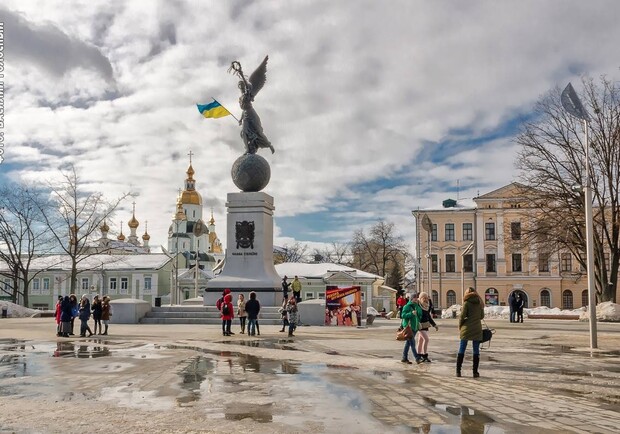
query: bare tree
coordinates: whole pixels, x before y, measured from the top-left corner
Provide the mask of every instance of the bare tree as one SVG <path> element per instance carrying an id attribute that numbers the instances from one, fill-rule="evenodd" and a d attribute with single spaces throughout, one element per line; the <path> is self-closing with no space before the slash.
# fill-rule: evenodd
<path id="1" fill-rule="evenodd" d="M 281 263 L 288 262 L 304 262 L 304 257 L 309 246 L 296 242 L 292 245 L 285 244 L 284 246 L 274 249 L 274 262 L 276 265 Z"/>
<path id="2" fill-rule="evenodd" d="M 517 167 L 528 194 L 530 209 L 536 214 L 524 230 L 524 244 L 534 245 L 545 255 L 569 250 L 585 270 L 587 265 L 585 228 L 584 195 L 576 195 L 571 186 L 585 184 L 584 158 L 585 154 L 583 124 L 566 113 L 560 102 L 560 89 L 556 88 L 536 103 L 534 120 L 525 122 L 516 140 L 521 147 L 517 161 Z M 594 239 L 596 292 L 599 301 L 615 301 L 620 255 L 620 88 L 617 83 L 602 77 L 598 85 L 591 78 L 584 78 L 582 100 L 592 117 L 590 125 L 590 159 L 594 200 Z"/>
<path id="3" fill-rule="evenodd" d="M 110 219 L 114 212 L 122 201 L 128 197 L 130 193 L 124 193 L 119 197 L 109 202 L 105 200 L 103 193 L 89 190 L 79 177 L 76 170 L 72 165 L 69 171 L 62 173 L 63 181 L 59 183 L 50 183 L 50 200 L 53 206 L 39 208 L 45 223 L 61 250 L 69 256 L 71 261 L 71 268 L 70 287 L 71 293 L 75 293 L 77 276 L 79 267 L 80 263 L 94 254 L 106 253 L 106 249 L 94 249 L 93 245 L 97 238 L 99 229 L 106 219 Z"/>
<path id="4" fill-rule="evenodd" d="M 351 266 L 352 257 L 350 249 L 350 244 L 346 243 L 332 242 L 331 245 L 322 249 L 315 249 L 313 254 L 315 257 L 320 256 L 321 258 L 321 262 L 325 262 L 348 266 Z"/>

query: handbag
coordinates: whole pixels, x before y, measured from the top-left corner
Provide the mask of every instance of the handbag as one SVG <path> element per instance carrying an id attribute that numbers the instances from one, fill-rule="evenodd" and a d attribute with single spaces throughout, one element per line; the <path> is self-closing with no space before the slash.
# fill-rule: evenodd
<path id="1" fill-rule="evenodd" d="M 410 325 L 407 325 L 405 328 L 397 332 L 396 336 L 396 340 L 402 341 L 411 339 L 413 336 L 413 332 Z"/>
<path id="2" fill-rule="evenodd" d="M 483 325 L 484 323 L 484 327 L 482 330 L 482 338 L 481 343 L 488 342 L 490 342 L 495 332 L 495 329 L 491 329 L 489 328 L 484 320 L 482 320 Z"/>
<path id="3" fill-rule="evenodd" d="M 420 329 L 429 329 L 431 327 L 431 323 L 427 321 L 426 322 L 422 322 L 420 325 Z"/>

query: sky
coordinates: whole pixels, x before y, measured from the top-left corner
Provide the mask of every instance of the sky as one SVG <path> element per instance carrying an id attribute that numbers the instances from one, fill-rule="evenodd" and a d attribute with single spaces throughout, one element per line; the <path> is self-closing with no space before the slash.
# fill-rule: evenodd
<path id="1" fill-rule="evenodd" d="M 308 1 L 54 1 L 4 0 L 0 8 L 0 20 L 4 25 L 4 129 L 4 160 L 0 167 L 0 181 L 44 182 L 58 178 L 59 171 L 74 163 L 86 189 L 103 192 L 110 199 L 132 191 L 141 235 L 147 219 L 151 246 L 166 245 L 179 187 L 183 187 L 191 149 L 197 189 L 202 194 L 206 218 L 212 209 L 219 237 L 226 246 L 226 194 L 238 191 L 230 177 L 231 164 L 245 151 L 233 118 L 204 119 L 195 107 L 215 98 L 239 118 L 237 78 L 226 72 L 232 61 L 238 60 L 248 76 L 268 54 L 267 82 L 253 102 L 266 134 L 277 152 L 259 151 L 271 165 L 271 179 L 264 191 L 275 198 L 274 245 L 306 243 L 312 248 L 325 243 L 349 241 L 356 229 L 367 229 L 380 219 L 394 223 L 396 230 L 414 250 L 415 232 L 411 210 L 435 206 L 448 198 L 468 200 L 517 180 L 515 137 L 523 120 L 531 118 L 535 102 L 550 89 L 572 82 L 579 93 L 582 75 L 618 77 L 617 43 L 620 39 L 620 2 L 567 0 L 461 1 L 372 0 Z M 117 234 L 122 220 L 127 235 L 132 206 L 130 199 L 122 204 L 110 225 L 112 234 Z"/>

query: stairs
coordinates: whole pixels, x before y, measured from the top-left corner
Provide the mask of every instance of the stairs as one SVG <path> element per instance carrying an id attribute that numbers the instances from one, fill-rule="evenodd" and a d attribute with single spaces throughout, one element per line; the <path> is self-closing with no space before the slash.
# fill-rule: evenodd
<path id="1" fill-rule="evenodd" d="M 140 321 L 141 324 L 214 324 L 221 325 L 220 312 L 213 306 L 179 305 L 174 306 L 153 307 Z M 282 321 L 281 316 L 278 312 L 279 307 L 267 306 L 263 306 L 259 315 L 259 323 L 267 325 L 281 325 Z M 238 323 L 238 318 L 234 317 L 233 323 Z"/>

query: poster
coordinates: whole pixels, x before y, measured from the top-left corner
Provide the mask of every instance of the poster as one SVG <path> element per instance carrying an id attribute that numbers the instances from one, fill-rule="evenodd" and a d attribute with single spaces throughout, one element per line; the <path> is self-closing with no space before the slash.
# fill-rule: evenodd
<path id="1" fill-rule="evenodd" d="M 326 300 L 325 325 L 332 326 L 357 326 L 362 324 L 361 311 L 362 302 L 361 297 L 361 286 L 342 287 L 334 286 L 326 286 Z"/>

